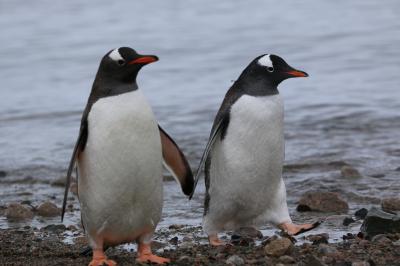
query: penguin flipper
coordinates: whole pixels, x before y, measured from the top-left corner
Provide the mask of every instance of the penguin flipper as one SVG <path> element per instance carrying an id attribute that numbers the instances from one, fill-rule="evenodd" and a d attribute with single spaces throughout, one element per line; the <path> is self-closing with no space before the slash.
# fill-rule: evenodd
<path id="1" fill-rule="evenodd" d="M 178 146 L 170 136 L 158 125 L 160 133 L 162 147 L 163 161 L 164 165 L 171 173 L 176 180 L 180 183 L 182 190 L 185 195 L 190 195 L 193 191 L 194 182 L 193 178 L 193 174 L 189 164 L 183 153 Z"/>
<path id="2" fill-rule="evenodd" d="M 69 164 L 67 172 L 65 190 L 64 192 L 64 196 L 62 208 L 61 221 L 63 221 L 64 216 L 65 212 L 68 194 L 71 181 L 72 172 L 75 166 L 76 160 L 78 156 L 78 155 L 83 149 L 86 143 L 88 135 L 88 131 L 87 122 L 85 119 L 81 124 L 81 126 L 78 138 L 74 147 L 72 155 Z"/>
<path id="3" fill-rule="evenodd" d="M 194 192 L 200 177 L 201 170 L 202 170 L 206 161 L 209 156 L 209 153 L 215 142 L 218 138 L 219 136 L 223 136 L 225 133 L 229 123 L 229 113 L 227 112 L 223 115 L 221 115 L 221 119 L 215 123 L 208 142 L 201 158 L 201 160 L 196 173 L 195 178 L 193 191 L 190 195 L 189 198 L 190 200 L 193 196 Z"/>

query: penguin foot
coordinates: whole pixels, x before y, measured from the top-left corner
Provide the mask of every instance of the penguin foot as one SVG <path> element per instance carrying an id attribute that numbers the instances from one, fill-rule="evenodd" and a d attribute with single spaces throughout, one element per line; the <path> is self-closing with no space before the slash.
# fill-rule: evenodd
<path id="1" fill-rule="evenodd" d="M 153 254 L 152 253 L 150 245 L 151 244 L 139 243 L 138 252 L 138 257 L 136 260 L 136 262 L 141 263 L 151 263 L 162 264 L 169 263 L 170 261 L 170 259 L 157 256 Z"/>
<path id="2" fill-rule="evenodd" d="M 92 260 L 89 264 L 89 266 L 115 266 L 118 264 L 114 261 L 109 259 L 92 259 Z"/>
<path id="3" fill-rule="evenodd" d="M 89 266 L 115 266 L 118 264 L 114 261 L 109 259 L 108 260 L 104 253 L 103 250 L 93 250 L 93 256 L 92 260 L 89 264 Z"/>
<path id="4" fill-rule="evenodd" d="M 216 235 L 210 235 L 208 236 L 209 242 L 211 246 L 221 246 L 226 245 L 226 243 L 218 238 L 219 237 L 215 234 Z"/>
<path id="5" fill-rule="evenodd" d="M 313 229 L 317 227 L 322 223 L 320 222 L 316 222 L 312 224 L 302 224 L 298 225 L 290 222 L 286 222 L 279 225 L 278 226 L 281 230 L 285 231 L 288 235 L 295 236 L 304 233 Z"/>

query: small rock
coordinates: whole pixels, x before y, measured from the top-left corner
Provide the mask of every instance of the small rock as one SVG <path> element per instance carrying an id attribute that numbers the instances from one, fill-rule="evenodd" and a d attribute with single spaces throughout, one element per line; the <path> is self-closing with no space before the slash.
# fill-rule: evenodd
<path id="1" fill-rule="evenodd" d="M 386 198 L 382 200 L 381 205 L 382 209 L 387 212 L 393 212 L 400 211 L 400 198 L 396 198 L 392 197 L 394 198 Z"/>
<path id="2" fill-rule="evenodd" d="M 46 217 L 51 217 L 60 215 L 61 211 L 60 210 L 54 203 L 47 201 L 43 203 L 37 208 L 37 211 L 38 215 Z"/>
<path id="3" fill-rule="evenodd" d="M 372 237 L 379 234 L 392 233 L 400 233 L 400 215 L 391 214 L 380 210 L 373 206 L 369 211 L 360 229 L 365 235 L 371 238 Z"/>
<path id="4" fill-rule="evenodd" d="M 368 211 L 366 208 L 362 208 L 358 210 L 357 210 L 354 215 L 356 218 L 361 219 L 365 219 L 366 215 L 367 217 Z"/>
<path id="5" fill-rule="evenodd" d="M 306 239 L 312 242 L 313 245 L 317 245 L 323 243 L 327 244 L 328 243 L 329 235 L 325 233 L 321 234 L 319 234 L 311 235 L 307 236 Z"/>
<path id="6" fill-rule="evenodd" d="M 243 227 L 241 228 L 234 233 L 243 237 L 257 238 L 259 239 L 263 238 L 263 234 L 258 230 L 252 227 Z"/>
<path id="7" fill-rule="evenodd" d="M 358 170 L 350 166 L 346 165 L 341 168 L 341 173 L 342 177 L 349 178 L 358 178 L 362 177 Z"/>
<path id="8" fill-rule="evenodd" d="M 53 232 L 62 232 L 66 230 L 66 226 L 63 224 L 50 224 L 52 225 L 48 225 L 43 228 L 43 230 Z"/>
<path id="9" fill-rule="evenodd" d="M 34 214 L 33 213 L 29 208 L 22 205 L 18 203 L 12 203 L 8 205 L 5 215 L 6 214 L 7 219 L 14 220 L 20 220 L 29 219 L 33 218 Z"/>
<path id="10" fill-rule="evenodd" d="M 231 236 L 231 240 L 230 243 L 234 245 L 241 246 L 249 246 L 253 244 L 255 242 L 253 238 L 247 237 L 243 237 L 239 235 L 234 234 Z"/>
<path id="11" fill-rule="evenodd" d="M 64 176 L 65 177 L 60 177 L 52 181 L 51 184 L 53 186 L 61 187 L 65 187 L 66 185 L 66 177 Z"/>
<path id="12" fill-rule="evenodd" d="M 169 229 L 173 230 L 177 230 L 182 228 L 185 226 L 183 225 L 177 224 L 173 224 L 169 226 Z"/>
<path id="13" fill-rule="evenodd" d="M 78 184 L 76 182 L 72 182 L 74 183 L 71 183 L 70 188 L 71 193 L 75 194 L 73 195 L 78 195 Z"/>
<path id="14" fill-rule="evenodd" d="M 237 255 L 233 255 L 227 258 L 229 259 L 226 260 L 226 264 L 231 265 L 243 265 L 245 264 L 244 259 Z"/>
<path id="15" fill-rule="evenodd" d="M 360 261 L 362 262 L 358 261 L 360 262 L 352 262 L 351 266 L 370 266 L 370 263 L 366 261 Z"/>
<path id="16" fill-rule="evenodd" d="M 355 239 L 355 236 L 353 235 L 354 234 L 348 233 L 347 234 L 342 236 L 343 240 L 348 240 Z"/>
<path id="17" fill-rule="evenodd" d="M 191 257 L 187 256 L 182 256 L 178 258 L 177 262 L 181 263 L 182 264 L 189 265 L 192 259 Z"/>
<path id="18" fill-rule="evenodd" d="M 338 251 L 335 247 L 327 245 L 328 244 L 320 244 L 318 248 L 318 252 L 324 255 L 337 253 Z"/>
<path id="19" fill-rule="evenodd" d="M 320 261 L 318 258 L 313 255 L 310 254 L 305 257 L 305 259 L 298 265 L 305 266 L 325 266 L 326 264 Z"/>
<path id="20" fill-rule="evenodd" d="M 294 264 L 296 262 L 294 258 L 290 256 L 286 255 L 282 255 L 284 256 L 279 257 L 279 261 L 283 263 L 284 264 Z"/>
<path id="21" fill-rule="evenodd" d="M 76 226 L 74 225 L 71 225 L 67 226 L 67 229 L 73 232 L 77 231 L 78 230 Z"/>
<path id="22" fill-rule="evenodd" d="M 174 236 L 176 237 L 171 238 L 169 241 L 169 243 L 173 245 L 177 245 L 178 243 L 178 237 Z"/>
<path id="23" fill-rule="evenodd" d="M 394 244 L 392 245 L 396 246 L 400 246 L 400 240 L 398 240 L 392 243 Z"/>
<path id="24" fill-rule="evenodd" d="M 0 178 L 3 178 L 7 176 L 7 172 L 2 170 L 0 170 Z"/>
<path id="25" fill-rule="evenodd" d="M 343 225 L 346 226 L 350 225 L 350 224 L 355 222 L 355 220 L 353 218 L 349 217 L 345 217 L 343 221 Z"/>
<path id="26" fill-rule="evenodd" d="M 270 256 L 279 257 L 284 255 L 290 252 L 293 247 L 293 243 L 287 238 L 281 238 L 272 241 L 264 247 L 264 248 L 266 255 Z"/>
<path id="27" fill-rule="evenodd" d="M 371 242 L 385 243 L 390 244 L 392 241 L 383 234 L 378 234 L 371 238 Z"/>
<path id="28" fill-rule="evenodd" d="M 300 199 L 297 209 L 299 211 L 307 206 L 310 210 L 314 211 L 329 212 L 335 212 L 339 213 L 343 212 L 347 212 L 349 207 L 347 203 L 343 200 L 339 198 L 338 194 L 330 192 L 314 191 L 309 191 L 304 194 Z"/>
<path id="29" fill-rule="evenodd" d="M 167 245 L 164 243 L 159 241 L 153 240 L 151 243 L 154 250 L 157 250 L 165 247 Z"/>

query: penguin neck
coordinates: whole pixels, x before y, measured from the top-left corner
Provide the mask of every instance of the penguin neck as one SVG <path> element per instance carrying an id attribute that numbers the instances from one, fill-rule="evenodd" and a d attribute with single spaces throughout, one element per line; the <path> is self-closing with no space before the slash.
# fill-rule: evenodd
<path id="1" fill-rule="evenodd" d="M 134 91 L 138 89 L 138 86 L 136 82 L 136 78 L 134 81 L 126 82 L 119 81 L 114 79 L 110 79 L 97 77 L 94 82 L 91 95 L 92 97 L 97 99 L 107 97 L 114 96 Z"/>
<path id="2" fill-rule="evenodd" d="M 263 75 L 252 75 L 252 73 L 243 73 L 243 77 L 239 77 L 238 82 L 244 93 L 253 96 L 261 96 L 274 95 L 279 94 L 279 92 L 277 86 L 270 78 Z"/>

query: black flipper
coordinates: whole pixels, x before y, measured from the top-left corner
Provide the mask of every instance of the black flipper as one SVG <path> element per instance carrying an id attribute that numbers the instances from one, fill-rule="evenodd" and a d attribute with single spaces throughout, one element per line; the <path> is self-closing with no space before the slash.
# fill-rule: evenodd
<path id="1" fill-rule="evenodd" d="M 184 155 L 178 146 L 170 136 L 158 125 L 161 139 L 163 159 L 165 166 L 171 173 L 174 177 L 180 184 L 183 191 L 185 195 L 190 195 L 193 191 L 194 185 L 193 174 L 190 167 L 188 162 Z"/>
<path id="2" fill-rule="evenodd" d="M 63 203 L 62 208 L 61 221 L 63 221 L 68 195 L 71 179 L 72 172 L 75 166 L 76 162 L 76 160 L 79 154 L 84 148 L 87 140 L 88 134 L 88 129 L 86 117 L 84 116 L 85 120 L 84 118 L 82 122 L 78 138 L 74 147 L 74 148 L 70 161 L 67 173 L 66 180 Z"/>
<path id="3" fill-rule="evenodd" d="M 189 199 L 193 197 L 195 190 L 196 187 L 200 177 L 201 172 L 212 148 L 217 138 L 223 136 L 225 133 L 229 123 L 229 114 L 227 111 L 216 124 L 214 124 L 209 140 L 204 151 L 194 179 L 194 185 L 193 192 L 190 194 Z"/>

